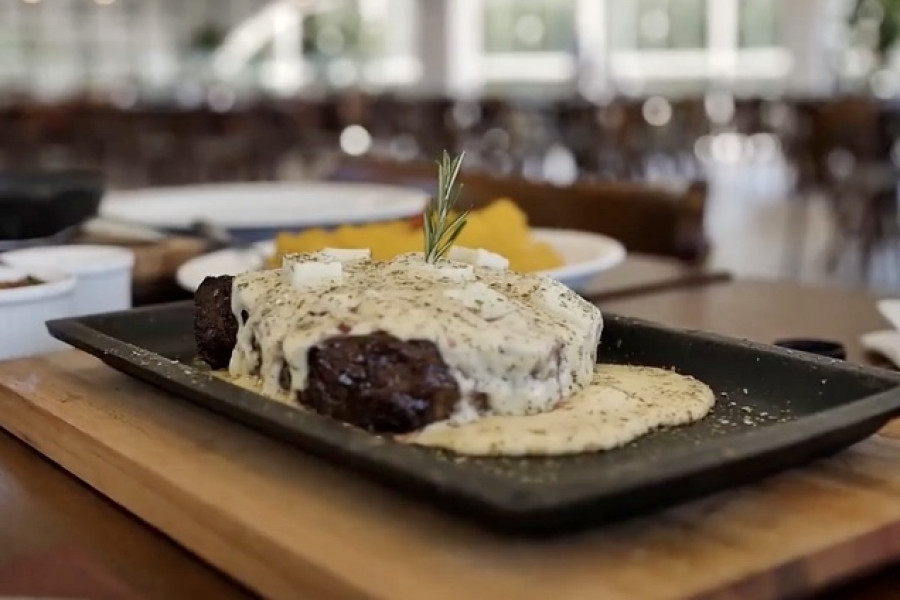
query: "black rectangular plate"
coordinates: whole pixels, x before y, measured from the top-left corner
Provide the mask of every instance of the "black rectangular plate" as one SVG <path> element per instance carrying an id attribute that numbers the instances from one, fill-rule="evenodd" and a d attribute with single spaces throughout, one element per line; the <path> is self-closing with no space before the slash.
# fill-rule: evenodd
<path id="1" fill-rule="evenodd" d="M 703 333 L 675 330 L 628 318 L 607 315 L 600 355 L 602 361 L 663 367 L 694 376 L 713 387 L 718 403 L 708 418 L 689 426 L 659 431 L 615 451 L 554 458 L 464 458 L 440 451 L 406 445 L 373 435 L 322 416 L 275 402 L 216 378 L 193 365 L 192 306 L 189 302 L 48 322 L 52 335 L 96 356 L 113 367 L 308 451 L 494 528 L 512 533 L 553 534 L 632 516 L 751 481 L 837 451 L 868 436 L 900 412 L 900 376 L 837 361 Z"/>

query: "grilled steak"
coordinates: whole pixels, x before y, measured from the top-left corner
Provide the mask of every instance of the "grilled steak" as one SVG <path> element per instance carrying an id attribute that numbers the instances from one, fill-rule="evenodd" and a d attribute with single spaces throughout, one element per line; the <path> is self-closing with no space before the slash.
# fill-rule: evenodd
<path id="1" fill-rule="evenodd" d="M 321 343 L 310 351 L 308 357 L 309 366 L 307 386 L 297 401 L 315 411 L 374 432 L 396 433 L 409 432 L 450 416 L 460 396 L 457 384 L 434 343 L 419 340 L 405 341 L 383 332 L 353 336 L 336 336 Z M 232 312 L 231 299 L 233 276 L 207 277 L 195 294 L 195 335 L 199 356 L 214 369 L 227 368 L 236 339 L 238 324 Z M 281 378 L 282 387 L 289 387 L 289 376 Z"/>
<path id="2" fill-rule="evenodd" d="M 213 369 L 222 369 L 228 367 L 236 339 L 238 325 L 231 308 L 231 297 L 233 280 L 232 276 L 206 277 L 195 293 L 194 334 L 199 357 Z"/>
<path id="3" fill-rule="evenodd" d="M 430 423 L 450 416 L 460 396 L 457 384 L 433 343 L 426 341 L 404 341 L 382 331 L 367 335 L 334 337 L 323 342 L 309 352 L 309 376 L 307 388 L 300 399 L 303 404 L 321 413 L 375 432 L 403 433 L 419 429 Z"/>

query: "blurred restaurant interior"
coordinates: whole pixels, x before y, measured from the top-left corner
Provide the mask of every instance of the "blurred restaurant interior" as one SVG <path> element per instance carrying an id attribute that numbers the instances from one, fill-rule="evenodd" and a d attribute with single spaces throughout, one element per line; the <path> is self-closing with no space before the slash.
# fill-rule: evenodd
<path id="1" fill-rule="evenodd" d="M 709 190 L 701 221 L 708 243 L 707 264 L 741 274 L 900 289 L 895 177 L 900 159 L 896 99 L 900 93 L 900 74 L 894 45 L 899 19 L 890 0 L 469 0 L 465 2 L 400 0 L 193 0 L 0 0 L 0 164 L 7 168 L 101 168 L 111 189 L 247 180 L 328 178 L 347 159 L 399 162 L 433 160 L 442 149 L 467 151 L 466 168 L 567 186 L 575 182 L 643 182 L 675 188 L 703 181 Z"/>
<path id="2" fill-rule="evenodd" d="M 171 598 L 535 598 L 673 598 L 897 598 L 900 587 L 900 424 L 900 306 L 900 157 L 900 0 L 0 0 L 0 597 Z M 464 156 L 460 209 L 472 207 L 451 262 L 402 263 L 409 280 L 370 279 L 343 289 L 342 269 L 371 247 L 372 266 L 435 241 L 430 213 L 443 197 L 435 163 L 446 152 Z M 433 425 L 452 437 L 457 417 L 493 419 L 484 380 L 513 395 L 547 389 L 544 408 L 498 415 L 521 420 L 520 430 L 488 424 L 474 442 L 508 434 L 481 454 L 411 446 Z M 478 510 L 498 524 L 599 518 L 609 529 L 552 541 L 507 541 L 363 479 L 366 468 L 401 491 L 431 493 L 465 519 Z M 579 395 L 570 355 L 593 387 L 604 367 L 634 370 L 633 389 L 603 388 L 595 411 L 525 431 L 528 417 L 559 417 Z M 338 360 L 317 415 L 307 404 L 312 357 L 334 339 Z M 416 425 L 384 432 L 335 415 L 382 408 L 399 422 L 415 411 Z M 381 310 L 370 320 L 406 331 L 385 343 L 355 299 Z M 588 431 L 578 451 L 547 446 L 580 427 Z M 452 372 L 443 358 L 472 355 L 487 368 Z M 346 348 L 359 341 L 393 345 L 395 355 Z M 493 379 L 492 364 L 508 365 L 507 346 L 526 357 Z M 519 434 L 539 448 L 507 452 L 502 445 Z M 244 292 L 235 276 L 278 276 Z M 640 420 L 647 393 L 665 418 Z M 334 327 L 297 351 L 290 366 L 285 347 Z M 636 401 L 615 424 L 605 407 Z M 202 343 L 218 346 L 218 367 L 203 354 Z M 452 290 L 459 272 L 483 279 Z"/>

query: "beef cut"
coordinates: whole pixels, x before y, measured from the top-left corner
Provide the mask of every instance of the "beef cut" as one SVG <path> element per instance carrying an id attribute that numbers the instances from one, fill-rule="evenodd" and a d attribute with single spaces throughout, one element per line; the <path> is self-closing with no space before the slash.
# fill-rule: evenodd
<path id="1" fill-rule="evenodd" d="M 196 291 L 194 299 L 195 310 L 194 317 L 194 335 L 199 358 L 215 370 L 227 368 L 236 342 L 238 324 L 232 312 L 231 301 L 233 277 L 227 276 L 206 277 Z"/>
<path id="2" fill-rule="evenodd" d="M 300 402 L 317 411 L 374 432 L 402 433 L 419 429 L 432 422 L 445 419 L 451 415 L 460 397 L 457 383 L 432 342 L 420 340 L 403 341 L 383 331 L 366 335 L 339 336 L 326 340 L 309 352 L 309 380 Z"/>
<path id="3" fill-rule="evenodd" d="M 298 397 L 298 402 L 315 411 L 373 432 L 402 433 L 413 431 L 450 416 L 460 398 L 459 388 L 435 344 L 424 340 L 402 340 L 385 332 L 376 332 L 366 335 L 339 335 L 325 340 L 310 350 L 308 357 L 309 368 L 306 388 Z M 238 323 L 232 311 L 231 298 L 233 276 L 206 277 L 196 292 L 194 331 L 199 357 L 215 369 L 227 368 L 236 340 Z M 281 385 L 287 388 L 291 382 L 286 364 L 282 369 Z M 242 315 L 245 322 L 251 315 Z"/>

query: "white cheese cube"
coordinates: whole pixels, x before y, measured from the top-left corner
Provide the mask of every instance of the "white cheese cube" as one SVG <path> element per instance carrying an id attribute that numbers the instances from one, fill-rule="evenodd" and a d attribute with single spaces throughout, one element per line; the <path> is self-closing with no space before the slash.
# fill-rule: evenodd
<path id="1" fill-rule="evenodd" d="M 451 260 L 462 262 L 473 265 L 477 254 L 477 250 L 460 246 L 452 246 L 446 256 Z"/>
<path id="2" fill-rule="evenodd" d="M 506 270 L 509 266 L 509 260 L 505 257 L 499 254 L 488 251 L 484 249 L 474 249 L 458 246 L 453 246 L 450 250 L 448 256 L 451 260 L 462 262 L 478 267 L 482 267 L 500 270 Z"/>
<path id="3" fill-rule="evenodd" d="M 334 260 L 329 262 L 317 261 L 303 262 L 293 263 L 286 269 L 290 284 L 296 288 L 302 288 L 315 285 L 330 285 L 340 283 L 342 278 L 342 266 L 340 261 Z"/>
<path id="4" fill-rule="evenodd" d="M 325 248 L 319 253 L 328 258 L 335 259 L 342 263 L 347 262 L 351 262 L 361 260 L 369 260 L 371 257 L 371 250 L 366 248 L 364 249 L 337 248 Z"/>

